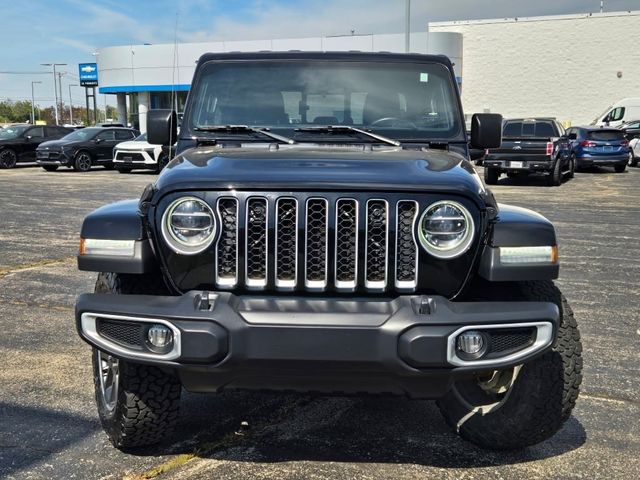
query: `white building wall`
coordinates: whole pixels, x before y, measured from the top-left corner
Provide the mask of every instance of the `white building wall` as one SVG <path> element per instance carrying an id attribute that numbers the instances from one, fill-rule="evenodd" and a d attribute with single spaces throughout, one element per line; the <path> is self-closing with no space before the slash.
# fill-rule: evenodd
<path id="1" fill-rule="evenodd" d="M 429 23 L 429 32 L 457 32 L 463 34 L 463 71 L 462 96 L 466 114 L 487 111 L 501 113 L 506 117 L 551 116 L 561 121 L 569 121 L 576 125 L 590 122 L 618 99 L 640 96 L 640 11 L 597 14 L 573 15 L 495 20 L 484 20 Z"/>

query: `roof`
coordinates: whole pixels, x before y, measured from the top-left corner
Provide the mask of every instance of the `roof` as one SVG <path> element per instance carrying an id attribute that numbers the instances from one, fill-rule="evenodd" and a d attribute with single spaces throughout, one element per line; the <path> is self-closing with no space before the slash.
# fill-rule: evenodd
<path id="1" fill-rule="evenodd" d="M 373 52 L 351 51 L 328 51 L 324 52 L 316 51 L 287 51 L 281 52 L 269 51 L 263 52 L 226 52 L 206 53 L 202 55 L 198 61 L 198 64 L 210 61 L 239 60 L 329 60 L 373 62 L 377 61 L 392 62 L 425 63 L 439 63 L 443 64 L 449 68 L 453 68 L 449 58 L 443 55 L 431 55 L 412 53 Z"/>

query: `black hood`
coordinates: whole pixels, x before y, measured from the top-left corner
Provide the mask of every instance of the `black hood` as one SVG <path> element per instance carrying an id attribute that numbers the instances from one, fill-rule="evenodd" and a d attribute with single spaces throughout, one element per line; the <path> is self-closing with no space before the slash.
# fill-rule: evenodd
<path id="1" fill-rule="evenodd" d="M 70 146 L 82 142 L 76 141 L 67 141 L 61 139 L 57 140 L 52 140 L 41 143 L 38 147 L 39 150 L 49 150 L 60 151 L 63 146 Z"/>
<path id="2" fill-rule="evenodd" d="M 170 163 L 155 184 L 161 195 L 178 190 L 289 190 L 293 191 L 342 190 L 445 192 L 467 196 L 483 208 L 486 202 L 487 193 L 482 182 L 469 162 L 461 155 L 441 150 L 408 150 L 393 147 L 365 150 L 361 147 L 324 147 L 295 145 L 277 148 L 257 147 L 232 148 L 216 146 L 202 146 L 185 151 Z"/>

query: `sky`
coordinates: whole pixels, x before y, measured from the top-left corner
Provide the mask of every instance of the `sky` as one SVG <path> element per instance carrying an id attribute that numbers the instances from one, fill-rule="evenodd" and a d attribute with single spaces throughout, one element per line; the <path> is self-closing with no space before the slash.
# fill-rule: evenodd
<path id="1" fill-rule="evenodd" d="M 68 63 L 59 69 L 64 72 L 62 94 L 66 103 L 69 99 L 69 84 L 77 84 L 77 63 L 94 61 L 93 53 L 99 47 L 147 43 L 173 43 L 176 37 L 181 42 L 286 38 L 348 34 L 395 33 L 404 31 L 405 0 L 99 0 L 0 0 L 3 24 L 0 48 L 0 99 L 31 100 L 31 81 L 42 81 L 34 86 L 36 104 L 47 106 L 53 103 L 53 82 L 50 67 L 42 67 L 41 63 Z M 411 31 L 425 31 L 428 22 L 488 18 L 501 18 L 595 12 L 600 10 L 600 0 L 411 0 Z M 640 10 L 640 0 L 604 0 L 604 11 Z M 73 105 L 84 104 L 84 89 L 72 87 Z M 115 105 L 115 97 L 99 95 L 99 105 Z"/>

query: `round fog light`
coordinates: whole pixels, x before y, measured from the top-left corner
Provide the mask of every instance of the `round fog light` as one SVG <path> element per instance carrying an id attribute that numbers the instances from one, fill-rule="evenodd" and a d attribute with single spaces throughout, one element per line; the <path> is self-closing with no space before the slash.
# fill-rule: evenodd
<path id="1" fill-rule="evenodd" d="M 150 327 L 147 333 L 147 337 L 150 344 L 155 347 L 160 348 L 165 348 L 171 344 L 173 340 L 173 335 L 171 329 L 164 325 L 157 324 Z"/>
<path id="2" fill-rule="evenodd" d="M 457 348 L 461 351 L 465 353 L 470 355 L 474 355 L 480 353 L 483 349 L 485 344 L 484 337 L 482 333 L 478 331 L 471 330 L 461 333 L 457 338 Z"/>

